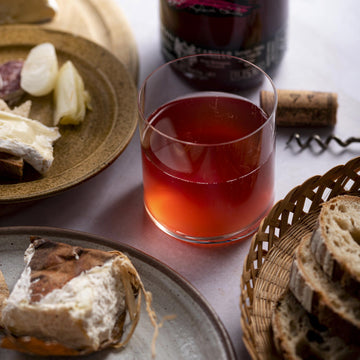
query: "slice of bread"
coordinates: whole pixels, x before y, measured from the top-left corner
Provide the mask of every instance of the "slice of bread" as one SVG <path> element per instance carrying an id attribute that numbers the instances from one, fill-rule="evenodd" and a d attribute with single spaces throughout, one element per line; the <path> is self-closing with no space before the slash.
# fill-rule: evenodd
<path id="1" fill-rule="evenodd" d="M 9 335 L 2 340 L 1 346 L 25 352 L 42 355 L 73 355 L 86 354 L 108 347 L 116 347 L 122 344 L 123 327 L 126 314 L 129 314 L 135 328 L 139 317 L 140 295 L 137 305 L 135 299 L 141 286 L 138 274 L 128 258 L 120 252 L 88 249 L 38 238 L 33 238 L 25 254 L 25 268 L 2 309 L 2 324 Z"/>
<path id="2" fill-rule="evenodd" d="M 1 319 L 2 309 L 6 300 L 9 296 L 9 290 L 2 272 L 0 271 L 0 328 L 3 328 Z"/>
<path id="3" fill-rule="evenodd" d="M 1 152 L 0 153 L 0 178 L 2 177 L 10 179 L 19 180 L 21 180 L 23 176 L 24 162 L 23 158 L 9 154 Z"/>
<path id="4" fill-rule="evenodd" d="M 348 195 L 342 195 L 334 198 L 323 204 L 319 217 L 319 229 L 313 233 L 311 244 L 311 248 L 317 261 L 321 266 L 324 272 L 334 281 L 339 281 L 348 291 L 357 296 L 360 296 L 360 197 Z"/>
<path id="5" fill-rule="evenodd" d="M 316 317 L 306 311 L 288 289 L 280 298 L 274 308 L 272 316 L 272 328 L 275 345 L 279 354 L 286 360 L 319 359 L 334 360 L 355 360 L 360 358 L 360 348 L 353 344 L 347 344 L 340 338 L 331 334 L 327 328 L 319 323 Z"/>
<path id="6" fill-rule="evenodd" d="M 321 323 L 338 333 L 346 339 L 350 339 L 354 341 L 360 340 L 360 299 L 349 295 L 341 285 L 329 279 L 316 261 L 311 251 L 310 242 L 311 235 L 303 238 L 296 250 L 294 260 L 291 267 L 290 273 L 289 288 L 298 300 L 307 311 L 315 315 Z"/>

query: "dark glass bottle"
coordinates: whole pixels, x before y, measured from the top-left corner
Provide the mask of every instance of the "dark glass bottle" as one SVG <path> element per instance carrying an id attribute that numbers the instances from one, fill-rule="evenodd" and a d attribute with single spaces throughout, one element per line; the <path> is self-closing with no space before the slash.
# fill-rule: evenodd
<path id="1" fill-rule="evenodd" d="M 280 63 L 286 48 L 286 40 L 288 9 L 288 0 L 160 0 L 161 40 L 162 53 L 166 61 L 192 54 L 207 53 L 217 53 L 236 56 L 245 59 L 262 68 L 265 72 L 272 74 Z M 244 69 L 238 75 L 236 81 L 242 78 L 250 80 L 252 75 Z M 216 64 L 210 65 L 216 68 Z"/>

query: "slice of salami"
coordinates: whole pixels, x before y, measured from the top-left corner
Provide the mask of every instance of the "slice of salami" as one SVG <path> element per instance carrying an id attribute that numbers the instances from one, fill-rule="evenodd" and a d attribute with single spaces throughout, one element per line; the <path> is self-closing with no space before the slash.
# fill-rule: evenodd
<path id="1" fill-rule="evenodd" d="M 14 104 L 23 96 L 24 92 L 20 86 L 21 72 L 23 65 L 23 61 L 19 60 L 13 60 L 5 63 L 0 66 L 0 98 L 1 98 L 10 104 Z"/>

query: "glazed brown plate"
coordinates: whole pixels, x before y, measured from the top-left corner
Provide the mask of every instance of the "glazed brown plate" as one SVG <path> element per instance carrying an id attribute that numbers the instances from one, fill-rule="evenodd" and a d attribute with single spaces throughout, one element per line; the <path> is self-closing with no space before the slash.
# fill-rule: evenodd
<path id="1" fill-rule="evenodd" d="M 86 180 L 97 174 L 108 166 L 119 156 L 129 143 L 135 131 L 137 123 L 136 88 L 133 80 L 123 64 L 113 55 L 109 51 L 90 41 L 72 34 L 38 27 L 23 25 L 11 25 L 9 26 L 0 26 L 0 64 L 10 60 L 19 59 L 25 59 L 30 49 L 39 43 L 50 42 L 56 47 L 59 66 L 67 60 L 71 60 L 78 70 L 84 81 L 86 89 L 90 93 L 92 110 L 87 112 L 84 122 L 78 126 L 59 126 L 61 137 L 54 145 L 54 161 L 48 173 L 42 177 L 30 168 L 26 167 L 24 179 L 17 183 L 0 180 L 0 204 L 18 203 L 30 200 L 34 200 L 57 194 Z M 38 120 L 48 126 L 52 125 L 53 94 L 43 97 L 31 97 L 27 95 L 21 101 L 32 99 L 31 118 Z"/>

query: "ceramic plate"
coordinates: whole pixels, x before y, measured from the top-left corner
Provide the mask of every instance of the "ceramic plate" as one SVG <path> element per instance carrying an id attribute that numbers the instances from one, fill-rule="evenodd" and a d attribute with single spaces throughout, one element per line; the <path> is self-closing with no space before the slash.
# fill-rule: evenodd
<path id="1" fill-rule="evenodd" d="M 33 200 L 53 195 L 78 184 L 100 172 L 114 161 L 125 148 L 133 136 L 137 122 L 136 90 L 133 80 L 121 62 L 112 54 L 100 46 L 88 40 L 68 33 L 45 29 L 39 27 L 18 25 L 14 26 L 0 26 L 0 64 L 10 60 L 21 58 L 25 59 L 30 49 L 37 44 L 50 41 L 56 48 L 59 64 L 71 59 L 83 78 L 86 88 L 90 94 L 92 110 L 87 112 L 84 122 L 78 126 L 60 126 L 61 137 L 54 145 L 54 162 L 48 172 L 43 178 L 27 167 L 24 179 L 19 183 L 11 183 L 0 180 L 0 204 Z M 30 117 L 38 120 L 47 125 L 52 125 L 52 113 L 53 109 L 52 94 L 44 97 L 33 97 L 25 96 L 22 100 L 31 99 L 33 103 Z"/>
<path id="2" fill-rule="evenodd" d="M 11 227 L 7 228 L 0 228 L 0 269 L 3 273 L 10 289 L 18 278 L 23 268 L 23 254 L 28 245 L 30 235 L 38 235 L 52 240 L 65 242 L 75 245 L 106 250 L 119 250 L 128 255 L 141 277 L 146 289 L 153 294 L 153 307 L 159 319 L 170 314 L 176 314 L 176 318 L 165 322 L 160 331 L 156 344 L 156 360 L 206 360 L 210 359 L 223 360 L 235 360 L 234 352 L 227 333 L 217 316 L 200 294 L 186 281 L 166 266 L 154 259 L 128 246 L 110 242 L 104 239 L 88 234 L 59 229 L 38 227 Z M 151 359 L 151 344 L 153 333 L 153 329 L 145 309 L 144 301 L 142 301 L 141 317 L 134 334 L 126 348 L 120 351 L 108 350 L 83 358 L 91 360 L 110 360 Z M 25 359 L 32 360 L 32 357 L 9 350 L 0 349 L 0 358 L 10 360 Z"/>

